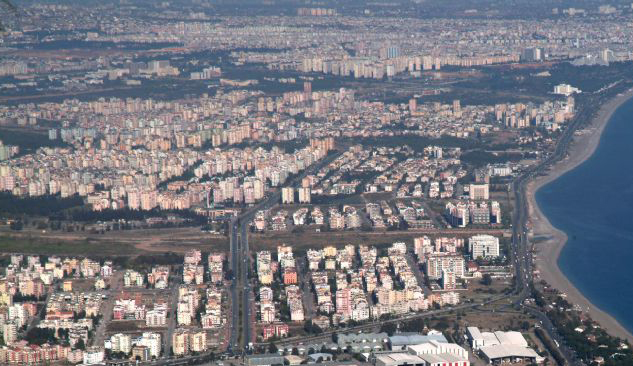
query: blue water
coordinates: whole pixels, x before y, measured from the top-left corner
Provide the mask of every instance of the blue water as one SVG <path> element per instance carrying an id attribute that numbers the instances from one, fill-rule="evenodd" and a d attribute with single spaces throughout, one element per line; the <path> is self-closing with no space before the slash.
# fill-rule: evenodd
<path id="1" fill-rule="evenodd" d="M 571 171 L 536 191 L 536 199 L 542 211 L 554 226 L 567 233 L 569 239 L 562 251 L 558 261 L 559 267 L 568 278 L 592 303 L 613 316 L 629 331 L 633 332 L 633 312 L 631 306 L 633 299 L 633 98 L 625 103 L 613 114 L 604 131 L 597 149 L 589 159 Z"/>

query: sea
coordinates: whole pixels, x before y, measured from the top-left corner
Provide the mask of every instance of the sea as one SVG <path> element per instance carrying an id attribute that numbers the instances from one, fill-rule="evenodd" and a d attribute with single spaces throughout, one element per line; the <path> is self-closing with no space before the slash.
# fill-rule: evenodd
<path id="1" fill-rule="evenodd" d="M 597 148 L 593 155 L 579 166 L 539 189 L 536 193 L 536 200 L 542 211 L 554 226 L 567 234 L 569 238 L 557 262 L 561 270 L 579 291 L 595 305 L 615 318 L 633 334 L 633 114 L 633 99 L 629 99 L 616 110 L 606 125 Z"/>

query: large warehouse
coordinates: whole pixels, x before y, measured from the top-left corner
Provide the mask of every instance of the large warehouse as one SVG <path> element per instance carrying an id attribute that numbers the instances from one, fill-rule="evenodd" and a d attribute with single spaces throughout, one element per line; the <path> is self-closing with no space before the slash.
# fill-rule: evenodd
<path id="1" fill-rule="evenodd" d="M 522 360 L 539 363 L 544 361 L 543 357 L 539 356 L 534 350 L 528 347 L 528 343 L 520 332 L 513 331 L 507 332 L 498 331 L 492 332 L 482 332 L 476 327 L 467 327 L 467 334 L 469 341 L 473 350 L 478 351 L 482 357 L 489 363 L 495 364 L 497 363 L 518 361 Z"/>

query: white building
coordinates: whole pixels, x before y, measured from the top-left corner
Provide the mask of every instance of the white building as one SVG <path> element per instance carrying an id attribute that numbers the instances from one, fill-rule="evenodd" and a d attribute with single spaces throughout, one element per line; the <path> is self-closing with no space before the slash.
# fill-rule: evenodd
<path id="1" fill-rule="evenodd" d="M 2 328 L 4 344 L 9 345 L 17 340 L 17 327 L 15 324 L 11 323 L 5 323 L 7 324 L 3 324 Z"/>
<path id="2" fill-rule="evenodd" d="M 114 352 L 121 352 L 127 354 L 131 352 L 132 345 L 132 341 L 130 336 L 126 334 L 118 333 L 111 336 L 110 340 L 111 344 L 111 350 Z"/>
<path id="3" fill-rule="evenodd" d="M 489 198 L 489 185 L 485 183 L 483 184 L 470 184 L 469 187 L 469 198 L 472 200 L 488 200 Z"/>
<path id="4" fill-rule="evenodd" d="M 102 363 L 104 360 L 105 352 L 104 354 L 104 349 L 99 347 L 90 347 L 83 352 L 83 364 L 87 365 L 98 364 Z"/>
<path id="5" fill-rule="evenodd" d="M 294 203 L 294 188 L 290 187 L 283 187 L 282 190 L 282 204 L 290 204 Z"/>
<path id="6" fill-rule="evenodd" d="M 148 332 L 144 332 L 137 345 L 145 346 L 149 348 L 151 356 L 158 358 L 160 355 L 162 347 L 161 338 L 161 334 L 157 333 Z"/>
<path id="7" fill-rule="evenodd" d="M 514 331 L 502 332 L 504 331 L 488 332 L 482 332 L 476 327 L 468 327 L 466 334 L 473 350 L 479 351 L 483 359 L 491 363 L 499 363 L 505 361 L 525 360 L 532 362 L 541 363 L 543 359 L 532 349 L 528 347 L 528 343 L 520 332 Z"/>
<path id="8" fill-rule="evenodd" d="M 165 310 L 159 310 L 153 309 L 155 310 L 151 310 L 146 313 L 145 322 L 146 320 L 146 326 L 151 327 L 162 327 L 166 325 L 166 322 L 167 314 Z"/>
<path id="9" fill-rule="evenodd" d="M 416 345 L 412 345 L 407 347 L 407 353 L 412 354 L 419 356 L 426 354 L 431 354 L 435 355 L 442 354 L 451 354 L 460 357 L 464 359 L 468 359 L 468 351 L 462 347 L 456 344 L 450 343 L 440 342 L 433 340 L 429 341 L 429 342 Z"/>
<path id="10" fill-rule="evenodd" d="M 203 352 L 207 350 L 207 341 L 206 332 L 204 331 L 200 331 L 194 333 L 190 335 L 190 347 L 191 351 L 196 352 Z"/>
<path id="11" fill-rule="evenodd" d="M 554 94 L 556 94 L 568 96 L 575 93 L 581 93 L 581 90 L 572 86 L 568 84 L 559 84 L 554 87 Z"/>
<path id="12" fill-rule="evenodd" d="M 298 189 L 299 201 L 299 203 L 310 203 L 311 201 L 311 188 L 307 187 L 303 187 Z"/>
<path id="13" fill-rule="evenodd" d="M 500 254 L 499 243 L 499 239 L 493 236 L 489 235 L 477 235 L 469 238 L 469 249 L 471 253 L 473 259 L 482 258 L 497 258 Z"/>

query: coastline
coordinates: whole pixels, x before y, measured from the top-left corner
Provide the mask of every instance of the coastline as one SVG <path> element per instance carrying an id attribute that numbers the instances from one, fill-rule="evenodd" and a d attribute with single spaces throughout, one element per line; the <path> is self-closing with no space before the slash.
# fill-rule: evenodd
<path id="1" fill-rule="evenodd" d="M 540 176 L 528 183 L 526 190 L 529 218 L 532 225 L 532 237 L 541 236 L 547 239 L 535 244 L 536 257 L 535 262 L 540 278 L 544 280 L 554 288 L 566 294 L 569 302 L 579 306 L 604 328 L 610 334 L 633 342 L 633 334 L 620 324 L 616 319 L 593 304 L 576 288 L 562 272 L 557 264 L 561 251 L 568 239 L 566 233 L 552 226 L 548 219 L 541 211 L 536 201 L 535 194 L 541 187 L 555 180 L 567 172 L 572 170 L 592 156 L 599 144 L 603 131 L 614 112 L 624 103 L 633 97 L 633 89 L 630 89 L 603 105 L 596 116 L 583 134 L 574 136 L 570 144 L 566 157 L 551 167 L 544 176 Z"/>

